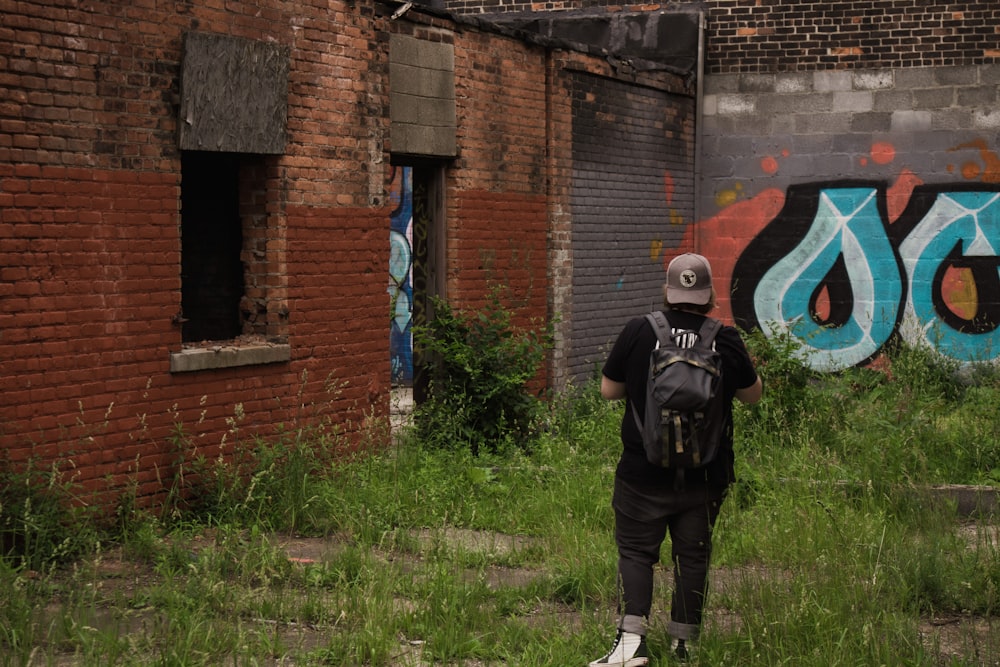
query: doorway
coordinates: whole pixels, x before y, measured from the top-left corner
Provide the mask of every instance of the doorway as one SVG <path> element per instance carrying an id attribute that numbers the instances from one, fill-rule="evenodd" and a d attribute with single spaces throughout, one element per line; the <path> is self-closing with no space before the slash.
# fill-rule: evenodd
<path id="1" fill-rule="evenodd" d="M 392 206 L 389 235 L 390 251 L 388 290 L 390 307 L 390 363 L 394 413 L 404 416 L 427 395 L 426 375 L 423 371 L 419 350 L 414 347 L 413 329 L 425 323 L 431 311 L 431 299 L 435 296 L 444 297 L 443 270 L 445 244 L 443 218 L 443 168 L 438 165 L 411 164 L 393 164 L 390 173 L 389 195 Z"/>

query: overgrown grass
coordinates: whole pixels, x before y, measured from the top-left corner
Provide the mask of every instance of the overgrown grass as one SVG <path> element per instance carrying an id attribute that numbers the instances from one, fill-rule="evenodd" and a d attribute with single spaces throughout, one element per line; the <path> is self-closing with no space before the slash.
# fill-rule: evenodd
<path id="1" fill-rule="evenodd" d="M 46 472 L 8 473 L 0 516 L 11 548 L 0 563 L 0 664 L 158 665 L 582 665 L 607 650 L 615 621 L 615 558 L 609 502 L 623 406 L 601 401 L 591 384 L 556 398 L 532 448 L 502 442 L 495 451 L 425 447 L 410 433 L 373 435 L 375 445 L 353 456 L 333 456 L 342 446 L 336 433 L 297 431 L 270 442 L 247 437 L 230 460 L 187 461 L 190 477 L 205 485 L 198 505 L 178 502 L 162 514 L 124 506 L 113 531 L 94 525 L 88 516 L 56 511 L 67 490 Z M 732 490 L 717 528 L 713 591 L 696 665 L 980 665 L 1000 662 L 999 632 L 968 633 L 943 644 L 925 632 L 928 619 L 977 617 L 989 629 L 1000 603 L 1000 555 L 991 531 L 968 523 L 927 488 L 939 483 L 992 483 L 998 479 L 1000 448 L 995 416 L 1000 380 L 989 368 L 956 381 L 954 369 L 923 352 L 899 349 L 883 371 L 857 369 L 837 375 L 815 375 L 793 360 L 785 342 L 752 338 L 751 345 L 765 375 L 766 397 L 758 406 L 737 408 L 739 482 Z M 669 579 L 660 575 L 650 638 L 653 653 L 665 653 Z M 304 559 L 290 560 L 285 541 L 315 537 L 323 548 Z"/>

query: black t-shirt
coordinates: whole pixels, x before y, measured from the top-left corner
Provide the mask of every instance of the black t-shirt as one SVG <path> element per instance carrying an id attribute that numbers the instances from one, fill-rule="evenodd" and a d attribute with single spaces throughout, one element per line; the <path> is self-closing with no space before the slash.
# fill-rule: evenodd
<path id="1" fill-rule="evenodd" d="M 673 471 L 648 462 L 642 443 L 642 436 L 632 411 L 636 410 L 641 418 L 645 410 L 645 394 L 650 354 L 656 343 L 656 333 L 644 316 L 630 320 L 619 335 L 603 368 L 603 374 L 611 380 L 624 383 L 626 388 L 626 403 L 621 428 L 623 451 L 617 467 L 617 476 L 634 483 L 659 485 L 676 479 Z M 725 417 L 729 425 L 724 429 L 726 437 L 715 460 L 703 468 L 685 471 L 686 485 L 701 486 L 707 484 L 722 489 L 734 481 L 732 429 L 732 403 L 737 389 L 750 387 L 757 381 L 757 374 L 743 341 L 735 327 L 723 326 L 716 337 L 715 347 L 723 357 L 722 389 L 726 398 Z M 666 314 L 673 329 L 698 331 L 706 316 L 679 310 L 667 310 Z"/>

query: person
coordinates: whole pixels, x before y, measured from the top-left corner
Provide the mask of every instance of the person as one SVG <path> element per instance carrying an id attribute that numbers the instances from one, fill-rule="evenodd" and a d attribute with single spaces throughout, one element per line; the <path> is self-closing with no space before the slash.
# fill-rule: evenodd
<path id="1" fill-rule="evenodd" d="M 617 636 L 610 653 L 590 663 L 589 667 L 637 667 L 650 662 L 645 636 L 653 598 L 653 567 L 659 560 L 661 546 L 669 530 L 674 584 L 668 628 L 673 656 L 687 660 L 700 631 L 711 550 L 711 534 L 728 487 L 734 480 L 732 413 L 733 399 L 755 404 L 762 396 L 763 385 L 738 330 L 724 325 L 715 338 L 715 348 L 723 356 L 722 389 L 726 401 L 724 437 L 717 457 L 705 466 L 685 470 L 683 484 L 675 484 L 676 472 L 648 462 L 633 409 L 643 416 L 649 358 L 657 340 L 655 332 L 644 316 L 630 320 L 617 338 L 602 369 L 601 394 L 607 400 L 626 399 L 621 428 L 622 451 L 616 469 L 612 502 L 615 518 L 615 539 L 618 551 L 619 620 Z M 676 256 L 668 266 L 664 291 L 665 312 L 673 330 L 697 331 L 716 304 L 710 263 L 701 255 L 689 253 Z"/>

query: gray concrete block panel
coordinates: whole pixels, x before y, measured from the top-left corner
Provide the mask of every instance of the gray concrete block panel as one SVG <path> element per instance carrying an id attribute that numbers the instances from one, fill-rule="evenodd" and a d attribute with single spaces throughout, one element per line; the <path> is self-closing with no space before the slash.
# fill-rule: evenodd
<path id="1" fill-rule="evenodd" d="M 446 71 L 454 71 L 454 45 L 427 41 L 404 35 L 392 34 L 390 38 L 390 63 L 417 65 L 425 68 Z"/>
<path id="2" fill-rule="evenodd" d="M 775 91 L 775 76 L 772 74 L 763 74 L 755 73 L 753 74 L 744 74 L 740 76 L 739 85 L 739 93 L 767 93 Z"/>
<path id="3" fill-rule="evenodd" d="M 872 112 L 870 113 L 864 113 L 854 114 L 851 120 L 850 128 L 851 132 L 867 133 L 880 132 L 888 132 L 891 128 L 891 113 L 885 112 L 878 113 Z"/>
<path id="4" fill-rule="evenodd" d="M 833 137 L 830 153 L 836 155 L 847 155 L 853 158 L 866 156 L 869 155 L 873 141 L 873 135 L 866 133 L 843 133 Z"/>
<path id="5" fill-rule="evenodd" d="M 740 75 L 734 74 L 730 75 L 724 74 L 718 74 L 706 77 L 704 84 L 704 94 L 713 94 L 738 93 L 740 84 Z"/>
<path id="6" fill-rule="evenodd" d="M 813 91 L 813 78 L 811 73 L 781 73 L 776 75 L 774 85 L 775 92 L 780 94 L 807 93 Z"/>
<path id="7" fill-rule="evenodd" d="M 873 93 L 873 111 L 880 112 L 890 112 L 900 110 L 909 110 L 913 108 L 912 90 L 901 90 L 897 88 L 896 90 L 877 91 Z"/>
<path id="8" fill-rule="evenodd" d="M 920 89 L 912 90 L 913 109 L 926 109 L 930 110 L 941 109 L 945 109 L 953 106 L 955 101 L 955 88 L 951 87 L 938 87 L 940 88 Z"/>
<path id="9" fill-rule="evenodd" d="M 455 105 L 453 101 L 439 99 L 416 97 L 410 95 L 398 94 L 392 96 L 392 102 L 390 108 L 390 119 L 392 123 L 401 123 L 434 127 L 448 127 L 455 128 L 457 124 Z"/>
<path id="10" fill-rule="evenodd" d="M 818 92 L 848 91 L 853 89 L 853 76 L 851 72 L 839 70 L 821 70 L 813 73 L 813 88 Z"/>
<path id="11" fill-rule="evenodd" d="M 717 114 L 717 95 L 713 94 L 708 94 L 703 97 L 702 102 L 702 114 L 705 116 L 713 116 Z"/>
<path id="12" fill-rule="evenodd" d="M 856 90 L 871 90 L 869 91 L 892 89 L 895 85 L 895 81 L 894 70 L 884 70 L 860 71 L 853 72 L 853 88 Z"/>
<path id="13" fill-rule="evenodd" d="M 959 107 L 990 106 L 995 105 L 998 100 L 998 87 L 995 85 L 981 85 L 972 87 L 958 88 L 956 91 L 956 102 Z"/>
<path id="14" fill-rule="evenodd" d="M 978 130 L 980 129 L 995 130 L 1000 129 L 1000 110 L 994 109 L 981 109 L 973 112 L 972 116 L 973 122 L 973 127 Z"/>
<path id="15" fill-rule="evenodd" d="M 833 112 L 866 112 L 873 110 L 873 97 L 871 92 L 867 91 L 854 91 L 852 92 L 834 92 L 831 108 Z"/>
<path id="16" fill-rule="evenodd" d="M 395 63 L 390 65 L 390 87 L 391 93 L 404 93 L 426 97 L 431 97 L 454 100 L 456 96 L 454 72 L 432 69 L 406 64 Z"/>
<path id="17" fill-rule="evenodd" d="M 756 111 L 756 103 L 757 99 L 754 95 L 734 94 L 720 94 L 717 98 L 717 112 L 720 116 L 753 115 Z"/>
<path id="18" fill-rule="evenodd" d="M 979 76 L 978 68 L 974 66 L 955 66 L 951 67 L 938 67 L 933 69 L 935 81 L 940 85 L 950 86 L 957 85 L 972 85 L 978 82 Z"/>
<path id="19" fill-rule="evenodd" d="M 454 128 L 432 128 L 424 126 L 397 123 L 393 123 L 391 127 L 391 143 L 393 152 L 400 153 L 441 157 L 453 157 L 457 155 L 456 134 Z"/>
<path id="20" fill-rule="evenodd" d="M 790 151 L 797 154 L 816 154 L 825 155 L 831 153 L 833 149 L 833 143 L 834 137 L 831 135 L 794 135 L 787 137 Z"/>
<path id="21" fill-rule="evenodd" d="M 978 80 L 981 85 L 1000 85 L 1000 63 L 991 63 L 982 65 L 978 69 Z"/>
<path id="22" fill-rule="evenodd" d="M 757 110 L 759 114 L 771 115 L 790 114 L 808 112 L 819 113 L 831 110 L 833 102 L 833 93 L 803 93 L 802 94 L 772 95 L 762 95 L 757 102 Z"/>
<path id="23" fill-rule="evenodd" d="M 804 113 L 794 115 L 796 133 L 806 134 L 843 133 L 849 132 L 852 113 L 828 113 L 816 114 Z"/>
<path id="24" fill-rule="evenodd" d="M 929 111 L 931 118 L 931 129 L 937 131 L 960 131 L 975 126 L 974 111 L 969 109 L 959 109 L 949 109 Z"/>
<path id="25" fill-rule="evenodd" d="M 934 68 L 906 68 L 895 70 L 894 74 L 895 80 L 895 86 L 897 90 L 902 90 L 935 87 L 938 83 L 934 75 Z"/>

